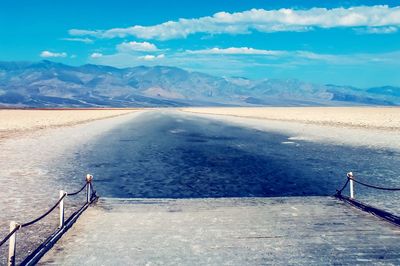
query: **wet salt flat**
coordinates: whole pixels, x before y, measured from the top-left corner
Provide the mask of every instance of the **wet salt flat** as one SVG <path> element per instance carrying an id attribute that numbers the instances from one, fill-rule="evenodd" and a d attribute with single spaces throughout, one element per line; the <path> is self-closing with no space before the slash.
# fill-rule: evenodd
<path id="1" fill-rule="evenodd" d="M 241 197 L 322 196 L 332 195 L 345 181 L 345 175 L 350 169 L 367 182 L 388 186 L 400 186 L 399 172 L 400 150 L 376 146 L 370 147 L 308 140 L 291 133 L 264 130 L 173 111 L 149 111 L 72 127 L 51 130 L 16 140 L 11 140 L 1 144 L 0 179 L 3 188 L 0 199 L 0 237 L 7 233 L 9 220 L 25 221 L 35 217 L 51 205 L 58 197 L 58 189 L 75 190 L 81 186 L 84 175 L 89 172 L 95 175 L 95 186 L 100 196 L 114 198 L 188 198 Z M 400 213 L 398 205 L 400 195 L 356 187 L 357 197 L 372 204 L 384 207 L 396 213 Z M 21 239 L 27 238 L 28 233 L 37 237 L 26 242 L 19 250 L 30 249 L 29 245 L 40 242 L 48 228 L 56 223 L 56 219 L 50 219 L 21 235 Z M 79 204 L 79 200 L 66 204 Z"/>
<path id="2" fill-rule="evenodd" d="M 321 196 L 332 195 L 345 181 L 345 173 L 351 170 L 366 181 L 387 186 L 400 185 L 398 167 L 400 163 L 400 151 L 384 148 L 372 148 L 307 141 L 293 138 L 292 135 L 269 132 L 208 119 L 171 112 L 150 112 L 142 115 L 121 127 L 116 128 L 99 138 L 80 153 L 75 161 L 80 162 L 79 168 L 90 169 L 96 177 L 96 183 L 100 194 L 107 197 L 146 198 L 185 198 L 232 197 L 309 196 Z M 386 196 L 390 194 L 358 188 L 356 193 L 362 197 Z M 391 207 L 396 208 L 396 204 L 387 204 Z M 396 195 L 390 202 L 396 199 Z"/>

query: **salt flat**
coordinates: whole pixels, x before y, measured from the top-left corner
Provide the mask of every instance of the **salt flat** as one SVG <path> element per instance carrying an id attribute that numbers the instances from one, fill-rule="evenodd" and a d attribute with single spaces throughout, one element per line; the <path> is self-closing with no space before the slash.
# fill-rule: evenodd
<path id="1" fill-rule="evenodd" d="M 90 172 L 90 169 L 76 169 L 76 150 L 86 145 L 108 131 L 123 124 L 137 116 L 140 112 L 125 111 L 126 115 L 116 115 L 112 110 L 104 111 L 102 116 L 90 115 L 101 119 L 83 122 L 84 115 L 74 118 L 80 111 L 62 111 L 66 117 L 71 116 L 69 120 L 81 121 L 81 123 L 75 123 L 62 126 L 57 126 L 47 121 L 51 126 L 43 128 L 36 128 L 35 125 L 45 124 L 46 116 L 41 117 L 42 111 L 10 110 L 11 113 L 18 112 L 27 116 L 26 118 L 22 115 L 13 122 L 21 128 L 25 127 L 24 121 L 30 120 L 35 129 L 26 131 L 17 130 L 18 134 L 9 135 L 0 142 L 0 182 L 2 189 L 0 193 L 0 238 L 4 237 L 9 229 L 9 221 L 14 220 L 20 222 L 26 222 L 35 218 L 46 211 L 58 199 L 58 190 L 63 189 L 70 192 L 75 191 L 83 185 L 85 172 Z M 18 255 L 17 262 L 30 252 L 49 235 L 49 233 L 57 227 L 56 219 L 57 213 L 53 213 L 38 224 L 21 231 L 18 236 Z M 68 207 L 66 215 L 70 214 L 78 204 L 84 200 L 81 196 L 76 201 L 71 199 L 66 203 Z M 52 121 L 63 121 L 57 119 L 57 111 L 48 111 L 47 116 Z M 0 258 L 4 258 L 6 251 L 6 246 L 1 246 L 0 251 Z M 79 174 L 71 174 L 72 169 L 78 170 Z M 10 117 L 4 117 L 1 119 L 12 121 Z M 0 261 L 0 265 L 5 264 L 5 259 Z M 111 117 L 106 118 L 107 114 L 115 114 Z M 38 120 L 33 119 L 38 114 Z M 31 112 L 35 114 L 30 117 Z"/>
<path id="2" fill-rule="evenodd" d="M 234 107 L 230 108 L 183 108 L 182 111 L 205 118 L 217 120 L 224 122 L 268 132 L 273 132 L 286 134 L 290 136 L 289 141 L 295 141 L 300 140 L 317 142 L 318 143 L 332 143 L 342 145 L 393 150 L 400 151 L 400 108 L 396 107 L 391 108 L 375 107 L 258 107 L 254 108 L 242 107 Z"/>
<path id="3" fill-rule="evenodd" d="M 273 150 L 281 160 L 279 165 L 291 162 L 289 154 L 300 154 L 299 158 L 305 157 L 305 149 L 309 139 L 326 148 L 325 143 L 331 140 L 347 146 L 366 146 L 378 149 L 371 151 L 381 162 L 371 165 L 376 171 L 365 170 L 363 176 L 380 176 L 377 180 L 383 184 L 398 184 L 398 172 L 396 167 L 400 148 L 400 135 L 398 130 L 390 129 L 315 124 L 295 121 L 283 121 L 226 115 L 204 114 L 161 110 L 137 112 L 124 116 L 114 113 L 110 110 L 101 110 L 105 116 L 112 115 L 107 119 L 92 121 L 82 120 L 85 116 L 74 116 L 78 110 L 63 111 L 79 121 L 57 125 L 50 122 L 44 127 L 41 119 L 30 115 L 31 112 L 43 112 L 21 110 L 20 118 L 8 118 L 10 122 L 8 127 L 1 124 L 4 128 L 18 133 L 9 135 L 0 142 L 0 183 L 6 188 L 0 192 L 0 236 L 7 234 L 9 221 L 14 219 L 21 222 L 34 218 L 45 211 L 57 198 L 59 189 L 73 191 L 80 187 L 85 174 L 95 172 L 96 180 L 110 178 L 136 180 L 134 175 L 127 176 L 122 172 L 117 175 L 115 171 L 108 176 L 105 169 L 110 170 L 110 165 L 102 169 L 102 161 L 93 155 L 104 156 L 104 162 L 109 162 L 106 141 L 114 137 L 124 150 L 130 145 L 135 148 L 134 142 L 144 149 L 133 149 L 128 158 L 138 158 L 135 163 L 144 167 L 141 171 L 162 175 L 164 171 L 181 166 L 171 159 L 171 167 L 165 167 L 165 158 L 173 159 L 169 151 L 177 151 L 175 145 L 184 145 L 191 148 L 197 145 L 203 147 L 210 158 L 208 166 L 200 169 L 207 173 L 216 174 L 215 162 L 219 163 L 226 162 L 226 156 L 213 158 L 216 153 L 209 151 L 207 144 L 223 144 L 240 151 L 251 145 L 244 145 L 245 141 L 234 143 L 227 133 L 234 134 L 241 127 L 250 129 L 248 133 L 264 136 L 264 131 L 282 133 L 282 142 L 276 142 L 278 148 Z M 340 174 L 358 167 L 368 160 L 366 153 L 355 156 L 349 156 L 357 153 L 355 148 L 354 152 L 338 153 L 344 155 L 337 158 L 350 163 L 342 167 L 335 164 L 322 166 L 318 161 L 321 156 L 303 166 L 315 169 L 325 177 L 327 172 L 342 184 L 343 176 Z M 26 244 L 18 247 L 20 258 L 24 249 L 31 249 L 33 244 L 38 244 L 52 228 L 56 227 L 57 217 L 50 217 L 47 221 L 37 227 L 21 232 L 18 237 L 28 241 L 19 241 L 19 245 Z M 384 201 L 372 201 L 375 206 L 382 202 L 397 206 L 398 198 L 384 195 Z M 192 173 L 183 168 L 176 174 L 185 177 L 184 184 L 197 181 L 186 178 Z M 266 141 L 253 144 L 268 150 L 269 146 Z M 132 132 L 118 140 L 117 136 L 123 130 Z M 189 155 L 185 160 L 203 158 L 203 157 Z M 143 182 L 136 185 L 148 188 L 149 182 Z M 285 155 L 280 153 L 291 148 L 294 152 Z M 146 151 L 148 151 L 148 161 L 141 160 Z M 190 131 L 185 131 L 183 125 L 191 124 Z M 175 142 L 163 143 L 166 138 L 175 139 Z M 94 158 L 87 164 L 82 163 L 85 158 Z M 130 162 L 124 158 L 116 166 Z M 329 171 L 328 167 L 335 167 L 339 173 Z M 222 127 L 220 131 L 210 130 L 211 125 L 215 128 Z M 158 159 L 162 163 L 160 168 L 155 167 Z M 154 123 L 148 123 L 153 116 L 157 118 Z M 161 144 L 166 145 L 164 150 L 158 150 Z M 357 197 L 366 195 L 357 190 Z M 68 210 L 75 203 L 67 202 Z M 149 124 L 164 124 L 165 128 Z M 99 190 L 109 187 L 103 183 Z M 334 190 L 339 185 L 333 185 L 328 187 Z M 324 154 L 323 150 L 317 149 L 318 154 Z M 0 254 L 5 254 L 6 250 L 2 248 Z M 315 158 L 310 152 L 310 160 Z M 278 176 L 284 175 L 287 168 Z M 239 127 L 230 127 L 231 123 Z M 248 166 L 254 168 L 254 162 Z M 32 122 L 24 124 L 28 119 Z M 128 190 L 119 189 L 123 192 Z"/>
<path id="4" fill-rule="evenodd" d="M 187 112 L 207 114 L 225 115 L 272 120 L 300 122 L 311 124 L 347 127 L 354 127 L 372 129 L 400 130 L 400 107 L 311 107 L 234 107 L 224 108 L 226 107 L 204 108 L 187 108 L 181 109 Z"/>
<path id="5" fill-rule="evenodd" d="M 285 198 L 221 198 L 199 199 L 100 199 L 96 206 L 88 209 L 73 227 L 40 262 L 40 264 L 69 265 L 357 265 L 366 264 L 398 265 L 400 261 L 400 248 L 398 244 L 400 229 L 373 216 L 353 208 L 331 197 L 289 197 Z"/>
<path id="6" fill-rule="evenodd" d="M 21 133 L 34 131 L 38 130 L 63 126 L 70 126 L 78 124 L 85 123 L 96 120 L 108 118 L 130 113 L 136 111 L 133 109 L 85 109 L 87 110 L 80 109 L 50 110 L 52 109 L 44 110 L 30 110 L 8 109 L 0 109 L 0 140 L 14 136 L 14 137 L 18 137 Z"/>

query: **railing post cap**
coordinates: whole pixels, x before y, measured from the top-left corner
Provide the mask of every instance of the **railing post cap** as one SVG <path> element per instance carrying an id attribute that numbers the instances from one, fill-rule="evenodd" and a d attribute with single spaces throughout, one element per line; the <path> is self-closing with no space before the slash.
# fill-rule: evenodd
<path id="1" fill-rule="evenodd" d="M 21 227 L 21 224 L 15 221 L 10 221 L 10 231 L 14 230 L 16 227 L 18 231 Z"/>
<path id="2" fill-rule="evenodd" d="M 354 178 L 353 172 L 348 172 L 347 175 L 348 178 Z"/>
<path id="3" fill-rule="evenodd" d="M 93 175 L 89 174 L 87 174 L 86 177 L 86 182 L 90 183 L 93 179 Z"/>

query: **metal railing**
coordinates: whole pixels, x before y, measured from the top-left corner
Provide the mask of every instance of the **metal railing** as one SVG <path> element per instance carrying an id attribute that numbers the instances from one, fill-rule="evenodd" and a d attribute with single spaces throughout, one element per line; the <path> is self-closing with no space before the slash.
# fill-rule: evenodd
<path id="1" fill-rule="evenodd" d="M 347 175 L 347 179 L 345 183 L 341 189 L 337 190 L 335 197 L 348 203 L 357 208 L 370 213 L 383 219 L 397 226 L 400 226 L 400 216 L 391 213 L 372 206 L 366 204 L 359 201 L 355 199 L 355 185 L 356 183 L 363 186 L 374 189 L 388 191 L 400 191 L 400 188 L 388 187 L 382 187 L 377 185 L 369 184 L 365 182 L 360 181 L 356 178 L 352 172 L 348 172 Z M 343 190 L 348 186 L 349 184 L 349 197 L 342 194 Z"/>
<path id="2" fill-rule="evenodd" d="M 9 243 L 9 247 L 7 261 L 7 266 L 14 266 L 16 259 L 16 236 L 18 231 L 22 229 L 38 222 L 50 214 L 59 206 L 59 225 L 56 231 L 49 237 L 31 254 L 21 263 L 24 265 L 31 265 L 36 263 L 72 225 L 83 211 L 93 202 L 98 198 L 93 187 L 93 175 L 87 174 L 84 186 L 76 192 L 70 193 L 60 190 L 58 201 L 49 209 L 45 213 L 30 221 L 25 223 L 18 223 L 15 221 L 10 221 L 10 230 L 6 237 L 0 241 L 0 247 L 8 241 Z M 66 220 L 64 214 L 64 199 L 69 196 L 74 196 L 80 194 L 86 187 L 86 200 L 84 204 Z"/>

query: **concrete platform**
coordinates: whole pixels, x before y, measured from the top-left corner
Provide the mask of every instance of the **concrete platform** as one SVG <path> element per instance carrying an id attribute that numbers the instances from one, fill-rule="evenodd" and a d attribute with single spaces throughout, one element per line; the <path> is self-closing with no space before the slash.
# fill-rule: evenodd
<path id="1" fill-rule="evenodd" d="M 400 228 L 390 224 L 330 197 L 288 197 L 286 198 L 242 198 L 157 200 L 145 199 L 100 199 L 96 206 L 87 210 L 73 227 L 45 257 L 41 260 L 40 264 L 75 265 L 333 265 L 379 264 L 386 265 L 400 265 Z"/>

